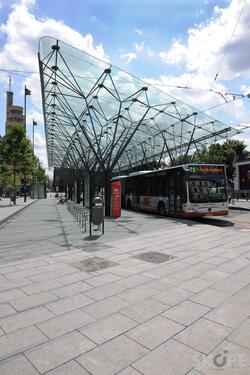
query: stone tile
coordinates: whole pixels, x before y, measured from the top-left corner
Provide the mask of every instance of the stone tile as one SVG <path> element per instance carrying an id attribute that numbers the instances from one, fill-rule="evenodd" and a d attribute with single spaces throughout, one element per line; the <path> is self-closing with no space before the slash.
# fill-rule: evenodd
<path id="1" fill-rule="evenodd" d="M 224 292 L 233 294 L 238 292 L 247 285 L 247 282 L 237 281 L 239 280 L 234 280 L 230 278 L 228 278 L 221 281 L 220 281 L 213 285 L 213 289 Z"/>
<path id="2" fill-rule="evenodd" d="M 186 290 L 192 291 L 197 293 L 205 289 L 206 289 L 214 283 L 214 282 L 210 280 L 206 280 L 196 277 L 198 278 L 193 278 L 189 280 L 182 283 L 183 284 L 181 284 L 177 286 Z"/>
<path id="3" fill-rule="evenodd" d="M 14 279 L 16 280 L 2 282 L 0 285 L 0 292 L 10 290 L 8 289 L 18 288 L 29 284 L 32 282 L 29 279 L 25 278 L 21 278 L 19 279 Z"/>
<path id="4" fill-rule="evenodd" d="M 34 275 L 40 274 L 38 273 L 40 272 L 36 269 L 25 269 L 27 270 L 22 270 L 9 273 L 8 273 L 4 276 L 9 280 L 14 280 L 19 278 L 32 277 Z"/>
<path id="5" fill-rule="evenodd" d="M 86 306 L 81 310 L 83 310 L 92 316 L 97 319 L 100 319 L 104 317 L 112 314 L 124 308 L 125 307 L 130 303 L 116 296 L 112 296 L 105 299 L 91 304 Z"/>
<path id="6" fill-rule="evenodd" d="M 35 369 L 23 355 L 17 355 L 19 356 L 12 357 L 8 359 L 1 362 L 0 365 L 0 374 L 3 375 L 21 375 L 19 374 L 28 375 L 39 375 L 38 371 Z"/>
<path id="7" fill-rule="evenodd" d="M 140 285 L 148 283 L 150 281 L 152 281 L 152 278 L 137 274 L 139 275 L 134 275 L 123 279 L 115 282 L 117 284 L 125 288 L 131 288 L 136 287 Z"/>
<path id="8" fill-rule="evenodd" d="M 63 314 L 82 307 L 89 304 L 94 302 L 92 299 L 82 294 L 76 294 L 74 296 L 59 300 L 58 301 L 47 304 L 46 307 L 55 314 L 58 315 Z"/>
<path id="9" fill-rule="evenodd" d="M 65 335 L 58 339 L 44 344 L 25 352 L 25 355 L 33 365 L 37 368 L 39 372 L 43 373 L 52 369 L 70 360 L 91 349 L 95 346 L 93 343 L 78 332 L 72 332 L 72 333 Z"/>
<path id="10" fill-rule="evenodd" d="M 81 366 L 75 361 L 73 360 L 74 361 L 70 361 L 65 364 L 58 367 L 46 373 L 46 375 L 89 375 L 89 372 L 88 372 Z"/>
<path id="11" fill-rule="evenodd" d="M 22 287 L 22 289 L 26 294 L 31 295 L 46 291 L 48 291 L 52 289 L 60 287 L 62 284 L 54 280 L 49 280 L 47 281 L 46 281 L 38 283 L 33 283 L 29 285 Z"/>
<path id="12" fill-rule="evenodd" d="M 92 277 L 91 276 L 91 275 L 86 272 L 80 271 L 79 273 L 79 271 L 72 274 L 60 277 L 56 280 L 65 285 L 66 285 L 74 283 L 78 281 L 85 280 Z"/>
<path id="13" fill-rule="evenodd" d="M 187 326 L 189 325 L 210 311 L 210 309 L 209 308 L 199 304 L 186 300 L 162 313 L 161 315 L 168 318 Z"/>
<path id="14" fill-rule="evenodd" d="M 85 325 L 95 321 L 95 319 L 88 314 L 81 310 L 76 310 L 66 314 L 57 316 L 57 317 L 48 320 L 41 323 L 37 324 L 37 327 L 45 334 L 50 338 L 55 338 L 59 336 L 63 335 L 81 327 Z"/>
<path id="15" fill-rule="evenodd" d="M 18 270 L 16 266 L 7 265 L 5 266 L 0 268 L 0 274 L 2 275 L 13 272 L 18 271 Z"/>
<path id="16" fill-rule="evenodd" d="M 250 282 L 250 268 L 249 266 L 235 273 L 231 276 L 233 279 L 238 280 L 243 282 L 247 281 L 245 282 Z M 250 258 L 250 253 L 249 255 L 249 260 Z"/>
<path id="17" fill-rule="evenodd" d="M 123 292 L 119 293 L 118 297 L 127 301 L 131 303 L 135 303 L 145 299 L 153 296 L 154 295 L 158 294 L 159 291 L 156 289 L 149 287 L 146 285 L 142 285 L 135 288 L 130 289 Z"/>
<path id="18" fill-rule="evenodd" d="M 21 312 L 0 320 L 0 325 L 6 333 L 14 332 L 15 331 L 21 328 L 24 328 L 45 320 L 52 318 L 54 315 L 44 307 L 39 307 L 33 309 Z"/>
<path id="19" fill-rule="evenodd" d="M 85 292 L 85 294 L 93 299 L 98 301 L 119 293 L 123 291 L 125 289 L 120 286 L 112 283 L 111 284 L 107 284 L 100 287 L 95 288 Z"/>
<path id="20" fill-rule="evenodd" d="M 98 287 L 103 285 L 108 284 L 115 281 L 120 280 L 120 277 L 109 273 L 108 274 L 92 277 L 87 280 L 87 282 L 90 286 L 94 287 Z"/>
<path id="21" fill-rule="evenodd" d="M 210 270 L 199 276 L 203 279 L 210 280 L 216 282 L 221 280 L 227 277 L 228 275 L 228 273 L 216 270 Z"/>
<path id="22" fill-rule="evenodd" d="M 181 282 L 182 281 L 169 277 L 165 277 L 163 278 L 158 278 L 154 280 L 149 282 L 147 285 L 150 287 L 157 289 L 161 291 L 165 291 L 173 286 L 176 286 L 180 284 Z"/>
<path id="23" fill-rule="evenodd" d="M 219 307 L 218 307 L 214 310 L 206 315 L 206 318 L 213 321 L 224 325 L 225 326 L 235 328 L 240 324 L 248 317 L 250 316 L 250 308 L 236 304 L 229 303 L 225 303 L 225 304 Z"/>
<path id="24" fill-rule="evenodd" d="M 68 272 L 62 269 L 58 269 L 60 270 L 49 271 L 49 272 L 40 273 L 36 275 L 30 276 L 29 279 L 36 283 L 45 282 L 45 281 L 57 279 L 64 276 L 68 274 Z"/>
<path id="25" fill-rule="evenodd" d="M 168 319 L 161 316 L 158 316 L 151 319 L 126 333 L 127 336 L 139 343 L 150 349 L 153 349 L 161 344 L 165 341 L 172 337 L 177 333 L 181 331 L 185 327 L 180 324 Z"/>
<path id="26" fill-rule="evenodd" d="M 117 373 L 128 366 L 147 353 L 148 351 L 146 348 L 134 342 L 134 341 L 123 335 L 122 335 L 96 348 L 91 351 L 80 356 L 77 360 L 90 374 L 97 375 L 109 375 Z"/>
<path id="27" fill-rule="evenodd" d="M 241 269 L 246 266 L 246 259 L 245 262 L 240 261 L 239 262 L 237 258 L 234 260 L 223 264 L 218 267 L 218 270 L 224 272 L 231 273 L 231 274 Z"/>
<path id="28" fill-rule="evenodd" d="M 250 308 L 250 287 L 244 289 L 238 293 L 233 295 L 227 302 L 230 303 L 236 304 L 244 306 L 248 308 Z"/>
<path id="29" fill-rule="evenodd" d="M 250 319 L 247 319 L 243 324 L 239 326 L 239 328 L 235 331 L 227 338 L 228 340 L 233 342 L 234 343 L 245 347 L 250 350 Z"/>
<path id="30" fill-rule="evenodd" d="M 137 369 L 141 374 L 146 375 L 182 375 L 187 374 L 189 370 L 193 369 L 195 358 L 202 358 L 202 354 L 191 348 L 181 343 L 177 342 L 173 340 L 169 340 L 169 341 L 161 345 L 157 348 L 152 351 L 141 359 L 134 363 L 133 362 L 133 367 Z"/>
<path id="31" fill-rule="evenodd" d="M 47 337 L 40 332 L 36 327 L 32 326 L 14 332 L 1 337 L 0 338 L 0 359 L 5 358 L 24 351 L 24 350 L 41 343 L 46 341 Z"/>
<path id="32" fill-rule="evenodd" d="M 228 259 L 223 257 L 218 256 L 214 256 L 209 258 L 203 261 L 206 263 L 209 263 L 215 265 L 220 265 L 226 263 L 224 262 L 228 262 Z"/>
<path id="33" fill-rule="evenodd" d="M 84 292 L 92 288 L 91 286 L 84 282 L 80 281 L 79 282 L 71 284 L 66 286 L 62 286 L 56 289 L 53 289 L 52 292 L 56 295 L 61 298 L 65 298 L 66 297 L 71 296 L 78 293 Z"/>
<path id="34" fill-rule="evenodd" d="M 136 370 L 133 368 L 129 366 L 130 367 L 128 367 L 124 370 L 118 373 L 117 375 L 141 375 L 141 373 L 140 373 Z"/>
<path id="35" fill-rule="evenodd" d="M 177 335 L 175 338 L 179 341 L 195 349 L 207 354 L 217 345 L 224 340 L 224 339 L 231 331 L 230 329 L 214 322 L 201 318 L 201 319 Z"/>
<path id="36" fill-rule="evenodd" d="M 21 289 L 14 289 L 10 290 L 3 292 L 0 293 L 0 304 L 11 301 L 11 300 L 16 299 L 23 297 L 27 296 L 26 295 Z"/>
<path id="37" fill-rule="evenodd" d="M 139 303 L 131 305 L 122 310 L 121 311 L 122 314 L 127 316 L 132 319 L 141 323 L 155 316 L 160 314 L 168 308 L 169 308 L 169 306 L 161 302 L 151 298 L 144 300 L 139 302 Z"/>
<path id="38" fill-rule="evenodd" d="M 18 311 L 22 311 L 28 309 L 38 306 L 43 305 L 51 301 L 57 300 L 59 298 L 58 297 L 51 293 L 46 291 L 47 292 L 42 292 L 34 295 L 28 296 L 14 300 L 11 301 L 11 305 Z"/>
<path id="39" fill-rule="evenodd" d="M 20 270 L 30 269 L 31 268 L 35 268 L 43 266 L 45 266 L 48 264 L 45 261 L 36 259 L 37 260 L 31 261 L 30 260 L 25 262 L 21 264 L 16 265 L 16 268 Z"/>
<path id="40" fill-rule="evenodd" d="M 170 276 L 176 279 L 184 281 L 187 280 L 192 279 L 190 278 L 196 277 L 202 272 L 195 270 L 194 270 L 190 267 L 184 269 L 170 274 Z M 186 265 L 187 267 L 187 264 Z"/>
<path id="41" fill-rule="evenodd" d="M 192 297 L 193 293 L 194 292 L 188 291 L 177 287 L 173 287 L 164 292 L 159 293 L 153 297 L 153 298 L 169 305 L 174 305 L 188 298 Z"/>
<path id="42" fill-rule="evenodd" d="M 17 312 L 16 311 L 12 306 L 11 306 L 7 303 L 3 303 L 5 304 L 0 304 L 0 318 L 10 315 Z"/>
<path id="43" fill-rule="evenodd" d="M 206 375 L 217 375 L 221 374 L 230 375 L 249 375 L 250 371 L 250 351 L 242 346 L 235 344 L 226 340 L 224 340 L 221 344 L 216 347 L 208 356 L 201 361 L 197 361 L 195 368 L 203 374 Z"/>
<path id="44" fill-rule="evenodd" d="M 79 331 L 96 343 L 100 345 L 101 344 L 127 331 L 136 326 L 137 324 L 136 322 L 118 313 L 114 313 L 116 314 L 111 315 L 96 322 L 89 324 L 84 327 L 80 328 Z"/>
<path id="45" fill-rule="evenodd" d="M 206 290 L 190 298 L 192 301 L 205 305 L 209 307 L 215 307 L 219 305 L 225 301 L 230 298 L 231 294 L 215 290 L 211 288 L 211 289 Z"/>

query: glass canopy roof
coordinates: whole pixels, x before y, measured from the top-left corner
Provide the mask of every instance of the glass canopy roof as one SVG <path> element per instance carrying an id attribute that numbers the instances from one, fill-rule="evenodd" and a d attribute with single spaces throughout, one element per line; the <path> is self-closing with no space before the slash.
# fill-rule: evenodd
<path id="1" fill-rule="evenodd" d="M 125 72 L 82 51 L 51 37 L 44 37 L 40 40 L 39 49 L 39 60 L 43 99 L 43 106 L 49 166 L 82 169 L 86 171 L 126 170 L 140 164 L 148 164 L 154 161 L 160 166 L 161 161 L 167 161 L 173 162 L 179 155 L 186 156 L 200 150 L 202 146 L 228 138 L 238 133 L 236 129 L 212 118 L 135 77 Z"/>

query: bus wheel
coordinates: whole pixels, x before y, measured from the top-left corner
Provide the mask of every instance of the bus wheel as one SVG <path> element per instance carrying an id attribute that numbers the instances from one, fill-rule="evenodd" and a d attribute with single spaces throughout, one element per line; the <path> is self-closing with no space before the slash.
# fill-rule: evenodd
<path id="1" fill-rule="evenodd" d="M 165 216 L 165 212 L 166 214 L 165 210 L 165 206 L 163 202 L 160 202 L 158 205 L 158 215 L 161 216 Z"/>
<path id="2" fill-rule="evenodd" d="M 132 209 L 132 207 L 130 199 L 128 199 L 127 204 L 127 209 L 130 210 Z"/>

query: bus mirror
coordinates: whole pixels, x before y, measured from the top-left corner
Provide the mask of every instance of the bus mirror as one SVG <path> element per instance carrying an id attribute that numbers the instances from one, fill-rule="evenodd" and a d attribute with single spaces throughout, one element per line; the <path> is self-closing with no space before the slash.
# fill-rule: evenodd
<path id="1" fill-rule="evenodd" d="M 186 171 L 186 180 L 189 180 L 190 178 L 190 172 L 188 171 Z"/>

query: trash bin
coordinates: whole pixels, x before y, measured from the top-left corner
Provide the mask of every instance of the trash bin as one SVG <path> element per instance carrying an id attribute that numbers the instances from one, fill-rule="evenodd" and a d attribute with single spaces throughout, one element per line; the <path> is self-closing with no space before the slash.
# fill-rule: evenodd
<path id="1" fill-rule="evenodd" d="M 100 225 L 103 223 L 104 215 L 104 202 L 102 198 L 98 196 L 95 196 L 92 201 L 91 208 L 91 218 L 92 224 L 99 226 Z"/>

